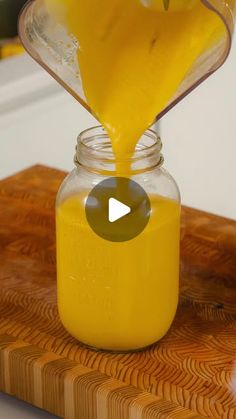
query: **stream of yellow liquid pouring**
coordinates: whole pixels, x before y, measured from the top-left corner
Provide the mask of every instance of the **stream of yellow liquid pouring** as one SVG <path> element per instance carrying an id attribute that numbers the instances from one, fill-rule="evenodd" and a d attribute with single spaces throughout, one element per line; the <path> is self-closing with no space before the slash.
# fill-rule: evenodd
<path id="1" fill-rule="evenodd" d="M 119 157 L 132 153 L 137 142 L 143 133 L 154 121 L 156 116 L 165 108 L 198 57 L 218 40 L 225 30 L 224 26 L 218 15 L 204 6 L 200 0 L 171 0 L 167 3 L 161 0 L 45 0 L 49 9 L 63 19 L 69 30 L 79 41 L 78 59 L 84 91 L 87 101 L 94 114 L 107 131 L 111 139 L 114 152 Z M 163 7 L 168 3 L 168 11 Z"/>
<path id="2" fill-rule="evenodd" d="M 115 154 L 118 158 L 117 173 L 128 173 L 129 164 L 122 163 L 124 157 L 132 153 L 139 138 L 152 123 L 157 115 L 164 109 L 197 58 L 219 38 L 224 28 L 218 16 L 203 6 L 200 0 L 170 0 L 167 12 L 164 8 L 162 0 L 101 0 L 45 0 L 51 11 L 64 21 L 70 31 L 78 40 L 78 60 L 84 91 L 89 105 L 110 136 Z M 91 346 L 105 349 L 120 350 L 140 349 L 149 345 L 162 337 L 169 328 L 175 314 L 178 299 L 180 206 L 178 202 L 161 196 L 150 196 L 152 210 L 147 228 L 138 236 L 126 242 L 116 243 L 101 239 L 88 225 L 84 208 L 86 194 L 71 195 L 57 207 L 57 253 L 58 301 L 60 316 L 64 325 L 73 336 Z"/>

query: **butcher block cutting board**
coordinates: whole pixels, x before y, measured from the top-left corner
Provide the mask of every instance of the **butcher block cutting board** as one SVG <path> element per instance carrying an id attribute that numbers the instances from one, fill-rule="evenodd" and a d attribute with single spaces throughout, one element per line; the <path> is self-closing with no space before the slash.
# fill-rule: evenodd
<path id="1" fill-rule="evenodd" d="M 183 208 L 182 223 L 180 304 L 175 320 L 168 334 L 159 342 L 145 351 L 136 353 L 118 354 L 94 351 L 85 347 L 67 333 L 59 320 L 56 302 L 56 282 L 54 205 L 56 192 L 66 173 L 43 166 L 35 166 L 0 182 L 0 390 L 66 419 L 142 419 L 165 418 L 181 419 L 190 418 L 236 418 L 236 222 L 188 208 Z"/>

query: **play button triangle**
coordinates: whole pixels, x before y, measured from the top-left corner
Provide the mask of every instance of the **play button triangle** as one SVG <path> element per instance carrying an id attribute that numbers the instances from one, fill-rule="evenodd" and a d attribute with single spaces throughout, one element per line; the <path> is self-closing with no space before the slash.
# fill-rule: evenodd
<path id="1" fill-rule="evenodd" d="M 131 208 L 114 198 L 110 198 L 109 201 L 108 216 L 109 222 L 113 223 L 131 212 Z"/>

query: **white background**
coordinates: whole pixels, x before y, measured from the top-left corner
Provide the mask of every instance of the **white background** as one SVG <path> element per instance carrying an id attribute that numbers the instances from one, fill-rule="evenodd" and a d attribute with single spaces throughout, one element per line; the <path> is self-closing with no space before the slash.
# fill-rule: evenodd
<path id="1" fill-rule="evenodd" d="M 165 165 L 176 179 L 181 189 L 183 203 L 215 213 L 224 215 L 236 219 L 236 88 L 236 44 L 234 43 L 230 59 L 218 72 L 166 115 L 161 123 L 161 134 L 164 146 Z M 67 93 L 26 56 L 22 56 L 0 62 L 0 179 L 35 163 L 41 163 L 68 170 L 73 167 L 73 158 L 76 136 L 83 129 L 96 124 L 95 120 Z M 42 418 L 46 419 L 50 416 L 14 399 L 0 395 L 0 417 L 12 419 Z"/>

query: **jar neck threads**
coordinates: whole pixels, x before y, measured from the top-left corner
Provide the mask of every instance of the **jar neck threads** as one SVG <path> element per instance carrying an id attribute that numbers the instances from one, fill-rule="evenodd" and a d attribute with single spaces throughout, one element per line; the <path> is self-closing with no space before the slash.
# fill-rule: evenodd
<path id="1" fill-rule="evenodd" d="M 118 172 L 127 171 L 131 174 L 141 173 L 146 171 L 153 170 L 154 168 L 162 165 L 164 160 L 161 153 L 162 145 L 161 139 L 156 132 L 150 129 L 143 134 L 136 146 L 134 153 L 131 155 L 125 155 L 120 158 L 118 158 L 114 155 L 109 137 L 105 130 L 102 126 L 97 126 L 84 131 L 78 136 L 77 141 L 76 151 L 74 159 L 76 166 L 81 166 L 91 171 L 107 174 L 114 175 Z"/>

